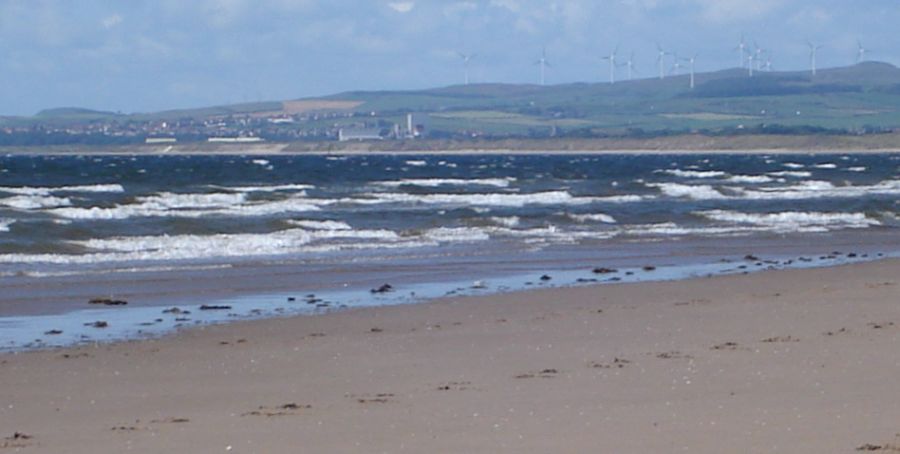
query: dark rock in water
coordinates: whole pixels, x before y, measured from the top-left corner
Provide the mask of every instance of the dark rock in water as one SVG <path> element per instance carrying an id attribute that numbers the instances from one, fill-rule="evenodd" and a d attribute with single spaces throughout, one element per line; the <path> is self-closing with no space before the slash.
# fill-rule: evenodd
<path id="1" fill-rule="evenodd" d="M 183 318 L 176 318 L 175 321 L 178 322 L 185 322 L 190 321 L 190 319 L 185 317 L 181 317 Z"/>
<path id="2" fill-rule="evenodd" d="M 591 271 L 595 274 L 607 274 L 616 273 L 618 270 L 610 268 L 600 267 L 599 268 L 595 268 Z"/>
<path id="3" fill-rule="evenodd" d="M 599 281 L 596 279 L 579 278 L 576 282 L 581 283 L 595 283 Z"/>
<path id="4" fill-rule="evenodd" d="M 289 302 L 295 302 L 296 300 L 296 298 L 294 297 L 288 297 L 287 300 Z"/>
<path id="5" fill-rule="evenodd" d="M 641 269 L 648 272 L 656 270 L 656 267 L 654 266 L 645 266 Z"/>
<path id="6" fill-rule="evenodd" d="M 852 258 L 857 258 L 858 256 L 858 254 L 854 253 L 851 253 L 847 254 L 847 257 Z"/>
<path id="7" fill-rule="evenodd" d="M 177 307 L 173 307 L 173 308 L 166 309 L 161 312 L 164 314 L 177 314 L 175 315 L 181 314 L 188 313 Z"/>
<path id="8" fill-rule="evenodd" d="M 548 275 L 542 275 L 540 278 L 541 281 L 548 281 L 552 280 L 552 277 Z"/>
<path id="9" fill-rule="evenodd" d="M 127 305 L 129 302 L 122 300 L 117 300 L 109 298 L 95 298 L 90 300 L 89 299 L 89 304 L 96 305 L 116 306 L 120 306 Z"/>
<path id="10" fill-rule="evenodd" d="M 392 292 L 395 289 L 389 284 L 383 284 L 383 285 L 377 288 L 373 289 L 370 290 L 371 293 L 376 294 L 380 294 Z"/>
<path id="11" fill-rule="evenodd" d="M 232 307 L 227 305 L 209 305 L 203 304 L 205 305 L 201 305 L 199 309 L 202 311 L 217 310 L 228 310 L 232 309 Z"/>
<path id="12" fill-rule="evenodd" d="M 106 328 L 109 326 L 108 322 L 104 321 L 95 321 L 97 322 L 86 323 L 85 326 L 88 326 L 96 328 Z"/>
<path id="13" fill-rule="evenodd" d="M 634 275 L 634 272 L 630 271 L 628 271 L 625 273 L 627 276 L 631 276 Z"/>
<path id="14" fill-rule="evenodd" d="M 608 280 L 610 282 L 617 282 L 621 281 L 621 278 L 617 277 L 613 277 Z"/>
<path id="15" fill-rule="evenodd" d="M 320 303 L 324 300 L 317 298 L 306 299 L 306 304 L 311 304 L 309 305 Z"/>
<path id="16" fill-rule="evenodd" d="M 62 330 L 54 329 L 52 330 L 50 330 L 43 333 L 46 335 L 59 335 L 63 333 L 63 331 Z"/>
<path id="17" fill-rule="evenodd" d="M 745 256 L 744 259 L 748 261 L 752 261 L 756 262 L 761 260 L 757 257 L 751 254 L 749 254 Z"/>

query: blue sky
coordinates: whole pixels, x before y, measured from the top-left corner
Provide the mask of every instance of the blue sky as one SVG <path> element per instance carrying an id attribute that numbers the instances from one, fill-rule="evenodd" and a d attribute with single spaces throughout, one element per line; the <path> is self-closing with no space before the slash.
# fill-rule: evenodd
<path id="1" fill-rule="evenodd" d="M 644 78 L 655 74 L 656 42 L 683 56 L 698 54 L 698 71 L 738 66 L 734 48 L 742 34 L 772 52 L 774 69 L 796 69 L 808 66 L 807 39 L 822 43 L 820 67 L 854 63 L 858 39 L 871 50 L 870 59 L 900 63 L 900 41 L 893 31 L 900 22 L 900 7 L 891 0 L 461 0 L 0 0 L 0 114 L 32 114 L 46 107 L 73 106 L 128 112 L 148 111 L 248 101 L 298 98 L 358 89 L 411 89 L 462 83 L 463 71 L 458 51 L 478 54 L 471 64 L 472 82 L 537 83 L 539 72 L 534 64 L 545 46 L 552 66 L 547 72 L 548 83 L 607 80 L 609 74 L 601 57 L 618 45 L 622 58 L 634 51 L 637 69 Z"/>

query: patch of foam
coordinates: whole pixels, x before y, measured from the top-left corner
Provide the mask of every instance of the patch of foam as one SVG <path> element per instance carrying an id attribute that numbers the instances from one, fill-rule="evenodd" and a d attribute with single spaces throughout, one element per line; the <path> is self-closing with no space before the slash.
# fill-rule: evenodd
<path id="1" fill-rule="evenodd" d="M 343 202 L 362 204 L 401 203 L 416 204 L 441 204 L 452 205 L 518 207 L 529 205 L 570 205 L 589 204 L 599 200 L 591 197 L 576 197 L 565 191 L 550 191 L 541 193 L 521 194 L 497 193 L 462 194 L 418 194 L 390 193 L 376 194 L 372 199 L 344 199 Z"/>
<path id="2" fill-rule="evenodd" d="M 664 173 L 683 178 L 694 178 L 698 179 L 717 178 L 721 178 L 729 175 L 725 172 L 721 171 L 705 171 L 691 170 L 669 169 L 664 170 L 658 170 L 657 173 Z"/>
<path id="3" fill-rule="evenodd" d="M 799 184 L 785 187 L 776 187 L 753 189 L 734 189 L 739 193 L 739 198 L 757 200 L 775 200 L 782 199 L 786 200 L 799 199 L 830 198 L 850 198 L 871 195 L 900 195 L 900 180 L 889 180 L 873 185 L 835 187 L 830 181 L 806 181 Z"/>
<path id="4" fill-rule="evenodd" d="M 817 164 L 813 167 L 820 169 L 836 169 L 837 165 L 833 163 L 820 163 L 822 164 Z"/>
<path id="5" fill-rule="evenodd" d="M 520 218 L 517 216 L 512 216 L 510 217 L 490 217 L 489 220 L 494 224 L 509 228 L 517 227 L 520 223 Z"/>
<path id="6" fill-rule="evenodd" d="M 839 228 L 843 229 L 852 228 L 866 228 L 881 225 L 879 221 L 868 217 L 863 213 L 840 213 L 806 212 L 751 213 L 722 210 L 714 210 L 694 213 L 714 221 L 765 227 L 769 227 L 777 231 L 790 231 L 796 229 L 810 227 Z"/>
<path id="7" fill-rule="evenodd" d="M 807 178 L 812 177 L 812 173 L 807 171 L 781 171 L 777 172 L 769 172 L 768 175 L 779 177 Z"/>
<path id="8" fill-rule="evenodd" d="M 348 224 L 344 222 L 329 220 L 324 221 L 308 220 L 289 220 L 288 223 L 302 228 L 314 230 L 352 230 L 352 227 Z"/>
<path id="9" fill-rule="evenodd" d="M 759 184 L 769 183 L 775 181 L 774 179 L 768 176 L 762 175 L 733 175 L 725 180 L 730 183 Z"/>
<path id="10" fill-rule="evenodd" d="M 599 222 L 603 223 L 614 224 L 617 222 L 615 218 L 607 214 L 599 213 L 594 214 L 568 214 L 569 217 L 577 222 L 581 223 L 592 222 Z"/>
<path id="11" fill-rule="evenodd" d="M 858 166 L 854 167 L 850 167 L 844 170 L 854 172 L 863 172 L 867 171 L 867 168 L 863 166 Z"/>
<path id="12" fill-rule="evenodd" d="M 391 181 L 385 181 L 375 182 L 372 184 L 388 187 L 399 187 L 404 185 L 426 187 L 453 186 L 480 186 L 507 187 L 517 179 L 513 178 L 497 178 L 475 179 L 448 179 L 430 178 L 428 179 L 407 179 Z"/>
<path id="13" fill-rule="evenodd" d="M 5 206 L 11 208 L 22 210 L 34 210 L 70 206 L 72 201 L 68 198 L 45 195 L 19 195 L 16 196 L 0 199 L 0 206 Z"/>
<path id="14" fill-rule="evenodd" d="M 717 200 L 728 198 L 710 185 L 686 185 L 674 183 L 652 183 L 647 186 L 657 188 L 666 196 L 677 198 L 687 198 L 695 200 Z"/>
<path id="15" fill-rule="evenodd" d="M 10 193 L 24 195 L 49 195 L 56 192 L 73 192 L 96 193 L 122 193 L 125 191 L 123 186 L 118 184 L 99 184 L 95 185 L 83 185 L 73 186 L 51 187 L 0 187 L 0 191 Z"/>
<path id="16" fill-rule="evenodd" d="M 258 186 L 236 186 L 232 187 L 224 186 L 212 186 L 212 187 L 229 191 L 249 193 L 252 192 L 269 192 L 292 191 L 301 191 L 315 188 L 315 186 L 307 184 L 288 184 L 284 185 Z"/>
<path id="17" fill-rule="evenodd" d="M 10 226 L 16 222 L 16 220 L 6 219 L 0 219 L 0 232 L 9 232 L 10 228 Z"/>
<path id="18" fill-rule="evenodd" d="M 422 167 L 427 165 L 427 162 L 423 160 L 408 160 L 404 162 L 407 165 L 417 167 Z"/>
<path id="19" fill-rule="evenodd" d="M 789 162 L 783 164 L 784 167 L 791 169 L 801 169 L 806 167 L 805 165 L 797 163 Z"/>

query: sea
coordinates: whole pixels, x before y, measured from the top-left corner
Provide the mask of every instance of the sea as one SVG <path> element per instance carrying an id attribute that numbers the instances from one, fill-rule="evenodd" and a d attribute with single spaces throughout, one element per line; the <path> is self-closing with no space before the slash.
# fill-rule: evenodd
<path id="1" fill-rule="evenodd" d="M 441 297 L 542 287 L 669 279 L 800 266 L 824 266 L 896 256 L 900 250 L 900 154 L 775 154 L 473 155 L 7 155 L 0 158 L 0 349 L 42 348 L 163 334 L 187 326 L 249 318 L 318 313 L 372 305 L 413 303 Z M 127 299 L 123 307 L 88 305 L 89 298 Z"/>

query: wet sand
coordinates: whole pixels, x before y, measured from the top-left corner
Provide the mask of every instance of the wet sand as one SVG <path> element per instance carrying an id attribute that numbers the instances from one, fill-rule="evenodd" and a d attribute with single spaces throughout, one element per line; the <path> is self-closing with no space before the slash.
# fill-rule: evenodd
<path id="1" fill-rule="evenodd" d="M 0 356 L 0 452 L 239 452 L 604 452 L 799 453 L 852 452 L 861 449 L 900 453 L 900 261 L 892 260 L 830 268 L 780 271 L 680 281 L 545 290 L 492 296 L 450 299 L 422 305 L 365 309 L 317 316 L 247 322 L 193 329 L 164 339 Z"/>

